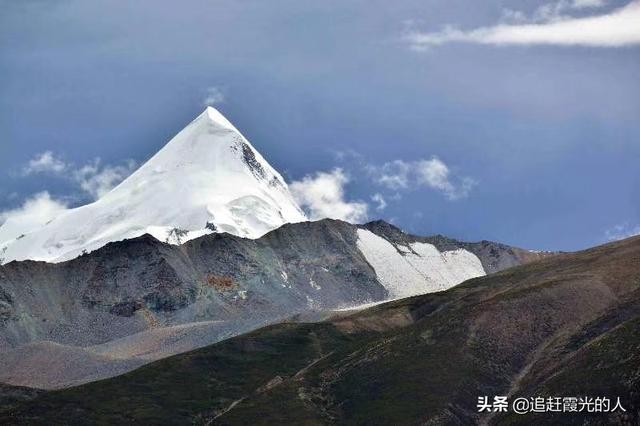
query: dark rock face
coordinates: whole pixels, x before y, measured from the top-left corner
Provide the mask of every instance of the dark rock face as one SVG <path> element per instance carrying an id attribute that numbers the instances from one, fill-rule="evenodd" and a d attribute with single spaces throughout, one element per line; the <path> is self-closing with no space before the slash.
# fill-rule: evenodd
<path id="1" fill-rule="evenodd" d="M 258 160 L 257 160 L 253 151 L 248 144 L 244 143 L 243 141 L 239 141 L 240 146 L 241 144 L 243 162 L 247 165 L 256 178 L 262 179 L 266 179 L 266 173 L 264 169 Z"/>
<path id="2" fill-rule="evenodd" d="M 249 240 L 227 234 L 212 234 L 179 246 L 162 243 L 148 235 L 129 240 L 111 243 L 100 249 L 70 261 L 58 264 L 30 261 L 9 263 L 0 268 L 0 342 L 9 347 L 43 339 L 76 344 L 95 344 L 145 329 L 150 315 L 160 324 L 168 325 L 194 321 L 251 318 L 262 321 L 266 318 L 313 309 L 323 309 L 384 299 L 388 294 L 356 246 L 356 227 L 339 221 L 322 221 L 284 226 L 258 240 Z M 221 289 L 206 282 L 210 276 L 227 277 L 236 284 L 233 288 Z"/>
<path id="3" fill-rule="evenodd" d="M 214 334 L 198 338 L 191 348 L 268 323 L 308 312 L 328 310 L 388 299 L 388 291 L 379 281 L 374 270 L 357 247 L 358 227 L 335 219 L 285 225 L 255 241 L 226 234 L 211 234 L 177 246 L 161 242 L 148 235 L 129 240 L 111 243 L 100 249 L 67 262 L 56 264 L 28 261 L 10 263 L 0 267 L 0 348 L 10 349 L 41 340 L 72 346 L 97 345 L 156 328 L 210 321 L 226 322 Z M 397 244 L 415 241 L 436 242 L 445 249 L 471 247 L 490 271 L 524 261 L 515 250 L 499 244 L 497 251 L 486 256 L 483 243 L 468 244 L 454 241 L 410 236 L 382 221 L 363 226 Z"/>
<path id="4" fill-rule="evenodd" d="M 10 295 L 1 288 L 0 289 L 0 324 L 1 324 L 8 320 L 12 317 L 13 313 L 13 301 Z"/>
<path id="5" fill-rule="evenodd" d="M 114 315 L 126 317 L 130 317 L 137 311 L 143 307 L 142 303 L 138 301 L 128 300 L 129 301 L 124 301 L 116 304 L 108 311 Z"/>
<path id="6" fill-rule="evenodd" d="M 173 256 L 172 246 L 162 244 L 150 236 L 146 235 L 135 239 L 107 245 L 96 260 L 93 255 L 86 256 L 95 260 L 82 294 L 82 300 L 85 305 L 94 309 L 110 310 L 119 305 L 133 303 L 157 311 L 169 311 L 178 309 L 192 303 L 195 297 L 194 285 L 188 285 L 169 261 Z"/>
<path id="7" fill-rule="evenodd" d="M 129 374 L 61 391 L 42 394 L 0 412 L 0 424 L 182 424 L 241 425 L 245 424 L 446 425 L 488 424 L 493 425 L 636 425 L 640 419 L 640 236 L 573 254 L 564 254 L 468 281 L 449 290 L 390 302 L 351 315 L 345 314 L 317 323 L 285 323 L 267 327 L 206 347 L 145 366 Z M 477 413 L 478 396 L 510 395 L 510 400 L 517 397 L 583 396 L 621 398 L 625 412 L 605 413 L 534 413 L 520 416 L 513 413 Z"/>

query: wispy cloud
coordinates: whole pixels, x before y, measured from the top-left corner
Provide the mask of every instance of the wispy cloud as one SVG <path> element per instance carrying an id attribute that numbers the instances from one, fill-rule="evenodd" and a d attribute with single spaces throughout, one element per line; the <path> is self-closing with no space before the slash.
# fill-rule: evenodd
<path id="1" fill-rule="evenodd" d="M 135 161 L 130 159 L 119 165 L 102 165 L 99 158 L 92 163 L 84 166 L 74 172 L 74 178 L 83 190 L 95 199 L 99 199 L 120 183 L 134 171 L 137 165 Z"/>
<path id="2" fill-rule="evenodd" d="M 413 165 L 402 160 L 395 160 L 385 163 L 381 166 L 372 165 L 372 164 L 367 165 L 367 169 L 369 173 L 374 179 L 379 184 L 393 190 L 406 189 L 409 185 L 410 175 L 413 169 Z"/>
<path id="3" fill-rule="evenodd" d="M 397 191 L 423 187 L 441 192 L 448 200 L 455 200 L 467 197 L 477 183 L 474 179 L 454 174 L 446 163 L 437 157 L 433 157 L 410 162 L 399 160 L 390 161 L 380 166 L 372 165 L 367 165 L 367 171 L 374 181 L 388 189 Z"/>
<path id="4" fill-rule="evenodd" d="M 563 1 L 547 4 L 538 9 L 530 19 L 519 11 L 506 11 L 501 22 L 496 25 L 469 30 L 462 30 L 450 25 L 438 32 L 426 32 L 412 31 L 405 38 L 413 49 L 422 50 L 447 43 L 456 42 L 496 45 L 542 45 L 608 47 L 620 47 L 640 44 L 640 0 L 634 0 L 625 6 L 602 14 L 583 17 L 565 16 L 566 11 L 599 7 L 604 6 L 605 2 L 596 0 L 575 0 L 571 2 Z"/>
<path id="5" fill-rule="evenodd" d="M 202 103 L 203 103 L 203 106 L 214 106 L 219 104 L 225 101 L 225 96 L 222 90 L 218 87 L 213 86 L 206 89 L 206 93 Z"/>
<path id="6" fill-rule="evenodd" d="M 522 11 L 515 11 L 507 9 L 503 10 L 503 18 L 508 18 L 510 11 L 515 23 L 543 23 L 567 19 L 571 19 L 570 13 L 598 8 L 605 6 L 606 2 L 602 0 L 560 0 L 553 2 L 544 4 L 540 6 L 532 13 L 531 17 L 527 17 Z"/>
<path id="7" fill-rule="evenodd" d="M 620 240 L 634 236 L 640 235 L 640 225 L 633 226 L 628 223 L 625 223 L 616 225 L 609 229 L 605 231 L 605 237 L 606 241 L 613 241 Z"/>
<path id="8" fill-rule="evenodd" d="M 605 6 L 607 4 L 607 0 L 572 0 L 574 1 L 570 2 L 573 8 L 577 9 L 592 8 L 596 8 Z"/>
<path id="9" fill-rule="evenodd" d="M 473 179 L 466 177 L 458 178 L 458 182 L 454 183 L 451 171 L 445 163 L 436 157 L 430 159 L 418 161 L 415 166 L 418 177 L 418 182 L 427 187 L 441 191 L 448 199 L 453 200 L 467 197 L 473 187 L 477 183 Z"/>
<path id="10" fill-rule="evenodd" d="M 379 193 L 375 193 L 371 198 L 371 200 L 377 204 L 376 206 L 376 210 L 380 211 L 385 209 L 387 205 L 387 203 L 383 195 Z"/>
<path id="11" fill-rule="evenodd" d="M 30 175 L 40 173 L 61 173 L 65 171 L 68 166 L 64 160 L 50 151 L 46 151 L 37 155 L 33 158 L 22 169 L 24 175 Z"/>
<path id="12" fill-rule="evenodd" d="M 345 199 L 345 187 L 349 180 L 348 176 L 340 167 L 328 172 L 318 172 L 313 175 L 307 175 L 301 180 L 290 183 L 289 187 L 295 199 L 308 214 L 312 220 L 327 218 L 339 219 L 351 222 L 360 223 L 367 219 L 368 204 L 360 201 L 349 201 Z"/>
<path id="13" fill-rule="evenodd" d="M 77 166 L 73 163 L 64 161 L 61 156 L 51 151 L 47 151 L 37 155 L 24 166 L 22 174 L 26 176 L 38 174 L 50 174 L 55 175 L 63 179 L 69 180 L 78 185 L 80 189 L 94 199 L 98 199 L 116 186 L 132 173 L 137 166 L 135 161 L 130 159 L 126 160 L 120 164 L 102 164 L 101 158 L 96 158 L 90 162 L 82 166 Z"/>

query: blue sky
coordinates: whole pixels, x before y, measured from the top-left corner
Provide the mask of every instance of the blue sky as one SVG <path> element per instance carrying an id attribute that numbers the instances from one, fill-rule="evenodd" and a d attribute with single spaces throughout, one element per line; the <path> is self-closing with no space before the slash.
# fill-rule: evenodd
<path id="1" fill-rule="evenodd" d="M 38 1 L 0 1 L 0 218 L 17 213 L 28 199 L 57 205 L 74 206 L 89 202 L 151 156 L 211 102 L 226 115 L 288 180 L 309 189 L 322 178 L 333 191 L 330 198 L 353 217 L 384 218 L 417 235 L 439 233 L 467 240 L 491 239 L 533 249 L 574 250 L 640 231 L 640 5 L 638 1 L 590 0 L 530 1 L 288 1 Z M 318 214 L 328 207 L 305 199 Z"/>

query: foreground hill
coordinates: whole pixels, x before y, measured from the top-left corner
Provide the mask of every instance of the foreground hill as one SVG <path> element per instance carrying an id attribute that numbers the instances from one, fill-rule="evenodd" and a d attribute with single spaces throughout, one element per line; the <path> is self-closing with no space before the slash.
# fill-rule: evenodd
<path id="1" fill-rule="evenodd" d="M 208 347 L 159 361 L 118 377 L 73 388 L 41 394 L 28 401 L 17 402 L 0 413 L 0 423 L 7 424 L 309 424 L 378 424 L 382 425 L 429 424 L 637 424 L 640 418 L 640 236 L 573 254 L 558 255 L 481 278 L 475 278 L 446 291 L 403 299 L 317 323 L 287 323 L 270 326 Z M 626 411 L 606 414 L 589 413 L 518 415 L 480 416 L 475 408 L 479 395 L 536 396 L 583 396 L 620 398 Z"/>
<path id="2" fill-rule="evenodd" d="M 0 383 L 49 389 L 75 385 L 121 374 L 149 362 L 206 345 L 293 316 L 333 310 L 446 289 L 465 280 L 539 258 L 543 255 L 491 242 L 465 243 L 441 237 L 418 237 L 409 235 L 382 221 L 360 226 L 332 220 L 286 224 L 258 239 L 248 239 L 228 234 L 207 235 L 178 246 L 161 242 L 149 235 L 113 243 L 70 261 L 53 264 L 32 261 L 12 262 L 0 267 Z"/>

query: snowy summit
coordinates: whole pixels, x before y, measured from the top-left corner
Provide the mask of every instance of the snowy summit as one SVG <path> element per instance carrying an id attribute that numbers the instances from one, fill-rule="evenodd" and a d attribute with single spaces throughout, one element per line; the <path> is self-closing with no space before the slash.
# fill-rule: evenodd
<path id="1" fill-rule="evenodd" d="M 175 244 L 212 232 L 225 232 L 248 238 L 256 238 L 286 223 L 305 221 L 306 217 L 294 200 L 283 178 L 221 113 L 211 106 L 202 113 L 135 172 L 110 192 L 94 203 L 66 211 L 45 225 L 17 238 L 0 243 L 0 263 L 16 260 L 32 259 L 56 262 L 71 259 L 86 251 L 93 251 L 109 242 L 131 238 L 148 233 L 162 241 Z"/>

